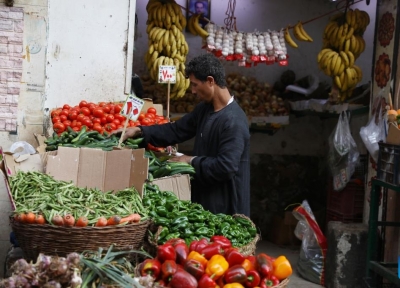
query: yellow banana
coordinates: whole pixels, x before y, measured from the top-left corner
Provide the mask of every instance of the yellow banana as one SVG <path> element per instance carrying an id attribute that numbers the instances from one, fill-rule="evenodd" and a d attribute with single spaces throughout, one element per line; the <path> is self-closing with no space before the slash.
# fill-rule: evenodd
<path id="1" fill-rule="evenodd" d="M 294 48 L 298 48 L 298 47 L 297 43 L 294 42 L 289 32 L 289 30 L 287 26 L 284 31 L 284 38 L 287 43 L 292 47 Z"/>
<path id="2" fill-rule="evenodd" d="M 170 30 L 166 30 L 163 37 L 162 42 L 164 47 L 167 47 L 165 46 L 169 45 L 169 40 Z"/>
<path id="3" fill-rule="evenodd" d="M 158 51 L 154 51 L 151 55 L 151 57 L 150 62 L 153 63 L 158 59 L 158 53 L 159 55 Z"/>
<path id="4" fill-rule="evenodd" d="M 353 68 L 355 71 L 357 75 L 358 82 L 360 82 L 362 80 L 363 76 L 363 75 L 362 71 L 360 67 L 356 65 L 354 65 Z"/>
<path id="5" fill-rule="evenodd" d="M 349 39 L 345 41 L 344 46 L 343 52 L 344 51 L 346 53 L 349 51 L 351 42 L 351 39 Z"/>
<path id="6" fill-rule="evenodd" d="M 175 14 L 174 10 L 172 5 L 174 4 L 171 3 L 167 3 L 166 6 L 167 13 L 168 13 L 172 20 L 174 18 Z"/>
<path id="7" fill-rule="evenodd" d="M 189 19 L 187 26 L 189 32 L 193 35 L 197 36 L 197 33 L 193 26 L 193 21 L 195 17 L 193 14 Z"/>
<path id="8" fill-rule="evenodd" d="M 336 75 L 334 78 L 334 82 L 336 86 L 340 89 L 342 88 L 342 84 L 341 84 L 339 76 Z"/>
<path id="9" fill-rule="evenodd" d="M 338 59 L 339 55 L 336 53 L 331 59 L 329 63 L 329 67 L 328 67 L 331 72 L 332 76 L 333 75 L 335 74 L 333 73 L 335 68 L 337 59 Z"/>
<path id="10" fill-rule="evenodd" d="M 155 9 L 153 8 L 161 5 L 163 4 L 160 1 L 156 0 L 149 0 L 146 6 L 146 11 L 149 13 L 150 10 Z"/>
<path id="11" fill-rule="evenodd" d="M 354 54 L 350 51 L 349 51 L 346 53 L 349 58 L 349 67 L 352 67 L 354 65 L 355 59 Z"/>
<path id="12" fill-rule="evenodd" d="M 346 67 L 349 67 L 350 65 L 349 57 L 347 55 L 344 51 L 341 51 L 339 52 L 342 59 Z"/>
<path id="13" fill-rule="evenodd" d="M 301 27 L 300 29 L 301 22 L 299 21 L 293 28 L 293 32 L 296 39 L 300 41 L 309 41 L 307 37 L 306 36 L 302 34 Z"/>
<path id="14" fill-rule="evenodd" d="M 337 28 L 337 22 L 335 21 L 329 21 L 324 30 L 324 35 L 327 37 L 329 37 L 332 32 L 335 28 L 336 26 Z"/>
<path id="15" fill-rule="evenodd" d="M 323 49 L 318 53 L 317 58 L 317 62 L 320 62 L 321 59 L 325 53 L 333 51 L 333 50 L 329 48 L 324 48 L 326 49 Z"/>
<path id="16" fill-rule="evenodd" d="M 150 45 L 149 45 L 148 49 L 148 53 L 151 54 L 154 52 L 154 45 L 152 44 Z"/>
<path id="17" fill-rule="evenodd" d="M 307 41 L 312 42 L 313 42 L 313 40 L 305 30 L 303 26 L 303 24 L 300 20 L 299 22 L 299 29 L 302 35 L 307 38 Z"/>
<path id="18" fill-rule="evenodd" d="M 350 26 L 347 33 L 345 37 L 346 40 L 350 39 L 353 35 L 354 33 L 354 28 Z"/>
<path id="19" fill-rule="evenodd" d="M 338 72 L 337 75 L 339 75 L 343 73 L 346 67 L 343 61 L 341 61 L 341 64 Z"/>
<path id="20" fill-rule="evenodd" d="M 336 75 L 335 76 L 339 74 L 340 69 L 342 62 L 341 58 L 339 54 L 338 54 L 334 56 L 338 56 L 337 57 L 335 61 L 334 66 L 332 73 L 332 75 Z"/>
<path id="21" fill-rule="evenodd" d="M 353 13 L 352 9 L 348 9 L 346 13 L 346 23 L 351 26 L 352 26 L 352 13 Z"/>
<path id="22" fill-rule="evenodd" d="M 194 28 L 198 35 L 204 39 L 204 38 L 208 37 L 209 33 L 201 27 L 199 23 L 199 19 L 201 16 L 201 14 L 195 14 L 197 15 L 191 17 L 196 17 L 193 20 L 192 25 L 193 23 L 193 28 Z"/>
<path id="23" fill-rule="evenodd" d="M 155 23 L 154 22 L 150 22 L 147 26 L 146 29 L 146 33 L 149 34 L 150 34 L 150 33 L 152 29 L 155 25 Z"/>

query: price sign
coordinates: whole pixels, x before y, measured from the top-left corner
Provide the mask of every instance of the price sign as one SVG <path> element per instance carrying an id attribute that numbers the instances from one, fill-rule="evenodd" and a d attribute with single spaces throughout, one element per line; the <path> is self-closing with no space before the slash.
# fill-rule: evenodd
<path id="1" fill-rule="evenodd" d="M 158 83 L 176 83 L 176 66 L 164 66 L 160 65 L 159 68 L 159 72 Z"/>
<path id="2" fill-rule="evenodd" d="M 144 105 L 145 101 L 139 98 L 134 95 L 130 94 L 127 98 L 120 113 L 121 114 L 134 121 L 136 121 L 137 120 L 141 110 Z"/>

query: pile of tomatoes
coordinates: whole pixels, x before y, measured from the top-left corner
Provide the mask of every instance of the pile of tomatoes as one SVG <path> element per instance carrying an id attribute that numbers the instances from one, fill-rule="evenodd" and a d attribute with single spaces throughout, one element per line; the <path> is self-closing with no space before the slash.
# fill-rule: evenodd
<path id="1" fill-rule="evenodd" d="M 88 131 L 93 130 L 102 133 L 105 131 L 109 132 L 123 127 L 127 118 L 120 113 L 124 104 L 123 103 L 101 102 L 97 104 L 83 100 L 77 105 L 72 107 L 68 104 L 64 104 L 63 107 L 55 109 L 51 111 L 51 120 L 53 124 L 53 130 L 59 134 L 71 127 L 74 131 L 80 131 L 82 126 L 86 126 Z M 157 115 L 156 108 L 151 107 L 140 113 L 137 121 L 128 120 L 127 128 L 141 125 L 144 126 L 148 126 L 158 124 L 164 124 L 169 122 L 161 115 Z"/>

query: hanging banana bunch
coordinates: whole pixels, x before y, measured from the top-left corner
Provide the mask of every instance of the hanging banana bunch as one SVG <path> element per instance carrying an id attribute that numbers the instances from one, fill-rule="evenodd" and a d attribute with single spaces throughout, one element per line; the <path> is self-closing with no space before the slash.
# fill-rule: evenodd
<path id="1" fill-rule="evenodd" d="M 146 9 L 148 14 L 147 27 L 146 31 L 148 35 L 148 50 L 145 56 L 145 60 L 150 76 L 154 81 L 158 81 L 158 73 L 160 65 L 176 66 L 176 83 L 171 85 L 171 99 L 183 97 L 189 87 L 190 81 L 185 78 L 185 63 L 189 48 L 183 32 L 186 26 L 186 19 L 181 10 L 181 7 L 173 0 L 149 0 Z"/>
<path id="2" fill-rule="evenodd" d="M 299 22 L 293 27 L 293 33 L 296 39 L 300 41 L 311 42 L 313 42 L 313 40 L 310 36 L 305 30 L 301 21 L 297 21 Z M 287 43 L 292 47 L 294 48 L 298 48 L 298 44 L 294 41 L 290 34 L 289 30 L 289 26 L 287 26 L 284 30 L 284 38 Z"/>
<path id="3" fill-rule="evenodd" d="M 363 76 L 361 68 L 354 63 L 365 49 L 365 42 L 362 36 L 370 22 L 369 16 L 367 12 L 356 9 L 348 9 L 346 13 L 342 12 L 337 14 L 332 17 L 324 29 L 323 42 L 323 47 L 316 58 L 320 69 L 327 75 L 333 77 L 333 82 L 340 92 L 340 102 L 351 96 L 353 91 L 357 84 L 361 81 Z"/>
<path id="4" fill-rule="evenodd" d="M 187 26 L 189 32 L 194 35 L 197 36 L 199 36 L 205 39 L 209 36 L 209 33 L 200 26 L 199 20 L 201 16 L 201 14 L 192 14 L 192 15 L 189 19 Z"/>

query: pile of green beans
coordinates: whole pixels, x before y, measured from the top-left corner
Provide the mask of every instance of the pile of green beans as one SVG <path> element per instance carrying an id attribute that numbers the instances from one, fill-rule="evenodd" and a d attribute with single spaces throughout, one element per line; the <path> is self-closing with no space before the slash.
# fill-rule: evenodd
<path id="1" fill-rule="evenodd" d="M 64 215 L 70 213 L 77 219 L 82 216 L 87 216 L 90 225 L 95 224 L 99 217 L 103 216 L 108 218 L 114 215 L 125 217 L 133 213 L 139 213 L 142 217 L 142 221 L 147 218 L 147 209 L 143 207 L 141 197 L 134 187 L 127 188 L 113 193 L 113 191 L 102 192 L 101 190 L 76 187 L 72 182 L 59 181 L 44 173 L 28 171 L 30 172 L 17 171 L 16 175 L 9 178 L 11 192 L 16 208 L 15 213 L 25 213 L 30 212 L 43 214 L 49 224 L 54 215 Z"/>

